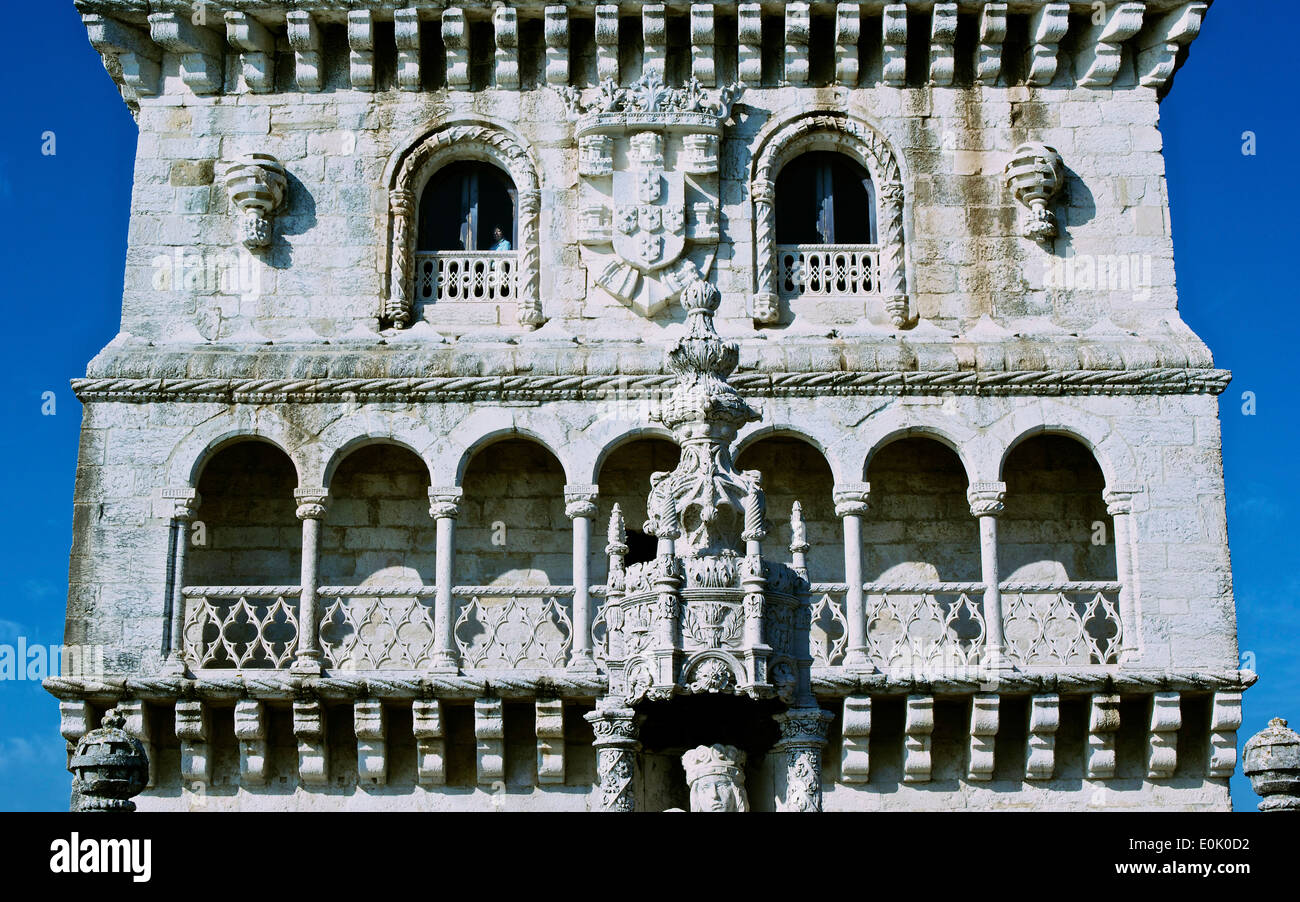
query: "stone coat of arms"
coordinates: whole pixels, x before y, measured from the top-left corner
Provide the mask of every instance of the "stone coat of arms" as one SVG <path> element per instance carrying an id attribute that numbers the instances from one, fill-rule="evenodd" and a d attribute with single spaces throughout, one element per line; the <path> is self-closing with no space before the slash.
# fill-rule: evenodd
<path id="1" fill-rule="evenodd" d="M 679 89 L 669 89 L 654 75 L 647 75 L 630 88 L 621 88 L 607 79 L 594 102 L 584 102 L 580 91 L 571 87 L 562 92 L 576 125 L 579 146 L 580 204 L 580 238 L 586 263 L 597 286 L 645 317 L 663 310 L 690 281 L 706 276 L 715 258 L 718 237 L 718 157 L 723 125 L 728 118 L 737 89 L 724 86 L 711 101 L 695 79 Z"/>

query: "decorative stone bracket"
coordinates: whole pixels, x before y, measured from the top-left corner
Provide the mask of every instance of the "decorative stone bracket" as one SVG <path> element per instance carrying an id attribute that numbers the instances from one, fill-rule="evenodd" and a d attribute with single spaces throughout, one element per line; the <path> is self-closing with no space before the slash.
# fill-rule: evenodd
<path id="1" fill-rule="evenodd" d="M 282 205 L 287 186 L 286 172 L 282 164 L 272 155 L 260 153 L 251 153 L 238 158 L 226 169 L 225 180 L 231 201 L 242 212 L 241 227 L 243 244 L 250 249 L 268 247 L 272 241 L 272 222 L 275 211 Z"/>
<path id="2" fill-rule="evenodd" d="M 1049 244 L 1058 234 L 1056 219 L 1048 208 L 1050 201 L 1060 192 L 1064 182 L 1064 165 L 1060 154 L 1053 148 L 1040 143 L 1030 142 L 1018 146 L 1006 167 L 1006 182 L 1018 200 L 1029 209 L 1029 219 L 1022 232 L 1023 236 L 1045 245 Z"/>

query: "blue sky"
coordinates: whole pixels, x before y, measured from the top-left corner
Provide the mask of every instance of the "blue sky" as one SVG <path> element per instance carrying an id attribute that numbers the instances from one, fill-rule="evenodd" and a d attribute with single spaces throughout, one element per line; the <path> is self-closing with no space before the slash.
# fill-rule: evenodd
<path id="1" fill-rule="evenodd" d="M 1299 111 L 1281 62 L 1295 56 L 1284 5 L 1262 0 L 1218 0 L 1162 111 L 1182 316 L 1235 376 L 1221 403 L 1229 523 L 1241 648 L 1262 678 L 1246 695 L 1242 742 L 1277 714 L 1300 721 L 1300 659 L 1292 649 L 1300 634 L 1300 572 L 1294 568 L 1300 525 L 1294 458 L 1298 438 L 1296 389 L 1288 386 L 1300 324 L 1295 284 L 1293 160 L 1300 141 Z M 7 328 L 0 407 L 0 467 L 10 514 L 0 520 L 0 550 L 11 582 L 0 598 L 0 642 L 59 643 L 62 637 L 80 409 L 67 380 L 83 375 L 87 361 L 115 335 L 119 315 L 136 129 L 91 46 L 70 0 L 51 0 L 25 7 L 22 34 L 0 56 L 6 100 L 0 131 L 0 273 Z M 55 700 L 32 682 L 0 682 L 0 810 L 64 809 L 69 791 Z M 1250 811 L 1257 800 L 1240 774 L 1232 780 L 1236 808 Z M 1256 415 L 1242 415 L 1242 394 L 1255 392 Z M 1256 155 L 1242 154 L 1244 131 L 1255 134 Z M 55 415 L 42 415 L 44 392 L 55 392 Z M 41 154 L 45 132 L 55 133 L 55 155 Z"/>

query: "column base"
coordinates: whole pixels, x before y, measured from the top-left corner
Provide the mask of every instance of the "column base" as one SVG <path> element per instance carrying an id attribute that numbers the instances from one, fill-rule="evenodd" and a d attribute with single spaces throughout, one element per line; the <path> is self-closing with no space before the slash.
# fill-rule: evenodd
<path id="1" fill-rule="evenodd" d="M 161 676 L 172 676 L 187 677 L 191 675 L 190 668 L 186 659 L 173 654 L 167 657 L 160 669 Z"/>
<path id="2" fill-rule="evenodd" d="M 320 676 L 323 672 L 323 667 L 319 658 L 314 656 L 309 657 L 298 657 L 291 666 L 290 672 L 297 675 L 308 676 Z"/>
<path id="3" fill-rule="evenodd" d="M 432 662 L 428 672 L 443 674 L 458 674 L 460 670 L 459 666 L 459 662 L 456 656 L 449 652 L 443 651 L 434 653 Z"/>
<path id="4" fill-rule="evenodd" d="M 874 671 L 875 667 L 869 657 L 868 650 L 866 647 L 855 647 L 847 649 L 842 666 L 861 670 Z"/>
<path id="5" fill-rule="evenodd" d="M 566 667 L 567 670 L 582 672 L 595 672 L 597 668 L 596 662 L 590 653 L 584 652 L 574 654 L 571 660 Z"/>

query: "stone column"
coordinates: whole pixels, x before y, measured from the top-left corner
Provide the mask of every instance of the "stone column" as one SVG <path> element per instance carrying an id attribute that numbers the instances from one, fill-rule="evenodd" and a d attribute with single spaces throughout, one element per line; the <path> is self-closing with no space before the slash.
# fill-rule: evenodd
<path id="1" fill-rule="evenodd" d="M 862 569 L 861 517 L 867 513 L 870 488 L 868 482 L 843 484 L 832 490 L 836 515 L 842 517 L 845 558 L 846 604 L 848 635 L 846 655 L 844 661 L 846 667 L 870 668 L 866 644 L 866 621 Z"/>
<path id="2" fill-rule="evenodd" d="M 591 523 L 597 512 L 598 485 L 573 484 L 564 486 L 565 512 L 572 522 L 572 567 L 574 590 L 572 614 L 573 624 L 573 637 L 570 669 L 595 670 L 591 647 L 591 620 L 589 560 Z"/>
<path id="3" fill-rule="evenodd" d="M 627 812 L 635 811 L 635 781 L 641 749 L 639 738 L 640 716 L 631 708 L 623 707 L 612 699 L 598 704 L 597 709 L 583 716 L 592 725 L 595 736 L 593 744 L 596 750 L 599 794 L 599 810 Z"/>
<path id="4" fill-rule="evenodd" d="M 984 584 L 983 608 L 986 630 L 986 644 L 982 667 L 995 670 L 1010 669 L 1011 665 L 1005 654 L 1005 644 L 1003 632 L 1003 615 L 999 585 L 1000 579 L 998 561 L 997 518 L 1004 509 L 1006 484 L 1002 482 L 971 483 L 967 493 L 972 515 L 979 520 L 981 555 L 981 578 Z"/>
<path id="5" fill-rule="evenodd" d="M 1119 660 L 1121 664 L 1133 663 L 1139 656 L 1140 628 L 1133 588 L 1132 515 L 1134 497 L 1142 488 L 1134 486 L 1116 486 L 1105 491 L 1103 495 L 1108 514 L 1113 519 L 1117 579 L 1120 584 L 1119 609 L 1122 636 Z"/>
<path id="6" fill-rule="evenodd" d="M 166 624 L 169 648 L 163 672 L 170 674 L 184 674 L 192 663 L 189 658 L 184 647 L 184 634 L 186 614 L 183 591 L 186 556 L 189 542 L 190 525 L 196 515 L 201 499 L 196 490 L 188 487 L 162 489 L 161 495 L 164 501 L 172 504 L 169 530 L 171 538 L 172 558 L 170 564 L 171 588 L 169 620 Z"/>
<path id="7" fill-rule="evenodd" d="M 432 670 L 456 672 L 458 668 L 458 657 L 455 644 L 452 589 L 454 576 L 455 525 L 464 491 L 458 486 L 429 488 L 430 514 L 436 521 L 436 574 L 435 625 L 436 643 Z"/>
<path id="8" fill-rule="evenodd" d="M 295 499 L 298 503 L 296 514 L 302 522 L 301 589 L 298 623 L 298 652 L 292 670 L 302 673 L 320 674 L 322 670 L 322 656 L 319 644 L 318 627 L 319 615 L 317 597 L 319 572 L 320 525 L 326 514 L 327 490 L 321 487 L 295 489 Z"/>
<path id="9" fill-rule="evenodd" d="M 786 796 L 783 806 L 784 811 L 822 811 L 821 773 L 822 753 L 826 743 L 827 730 L 833 718 L 832 714 L 817 707 L 791 709 L 775 716 L 781 730 L 782 737 L 774 747 L 774 751 L 784 754 L 786 758 Z"/>

